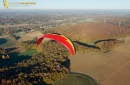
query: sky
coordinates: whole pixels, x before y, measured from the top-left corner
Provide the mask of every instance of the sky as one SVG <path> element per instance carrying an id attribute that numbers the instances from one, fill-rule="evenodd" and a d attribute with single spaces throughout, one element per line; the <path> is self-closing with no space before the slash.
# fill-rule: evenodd
<path id="1" fill-rule="evenodd" d="M 7 3 L 18 2 L 36 2 L 36 5 L 33 5 L 28 7 L 22 6 L 23 7 L 14 6 L 16 7 L 12 6 L 9 6 L 9 9 L 130 9 L 130 0 L 6 0 L 9 2 Z M 3 4 L 3 0 L 0 0 L 0 9 L 5 9 Z"/>

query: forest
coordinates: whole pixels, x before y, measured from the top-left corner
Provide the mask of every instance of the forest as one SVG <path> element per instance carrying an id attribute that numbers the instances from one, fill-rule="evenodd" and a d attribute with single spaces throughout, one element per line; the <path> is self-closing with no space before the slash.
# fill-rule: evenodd
<path id="1" fill-rule="evenodd" d="M 21 85 L 25 84 L 30 85 L 38 85 L 51 84 L 60 79 L 64 77 L 68 74 L 69 74 L 69 70 L 63 65 L 61 64 L 64 62 L 68 59 L 69 54 L 67 50 L 61 45 L 59 43 L 53 42 L 48 42 L 43 45 L 43 44 L 37 48 L 39 48 L 39 49 L 37 54 L 33 55 L 32 56 L 31 58 L 27 60 L 23 60 L 22 62 L 19 62 L 12 66 L 0 68 L 0 83 L 3 85 L 8 85 L 12 84 L 17 85 Z M 43 51 L 40 50 L 43 49 Z"/>

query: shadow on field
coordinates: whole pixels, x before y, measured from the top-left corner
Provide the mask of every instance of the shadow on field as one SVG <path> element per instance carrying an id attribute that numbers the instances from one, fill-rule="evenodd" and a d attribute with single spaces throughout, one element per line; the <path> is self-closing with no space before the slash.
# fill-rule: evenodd
<path id="1" fill-rule="evenodd" d="M 1 45 L 7 42 L 7 40 L 3 38 L 0 38 L 0 45 Z"/>
<path id="2" fill-rule="evenodd" d="M 92 45 L 88 45 L 88 44 L 77 41 L 73 41 L 79 44 L 80 45 L 86 46 L 87 47 L 92 48 L 101 49 L 99 47 Z"/>
<path id="3" fill-rule="evenodd" d="M 94 43 L 95 44 L 96 44 L 100 42 L 107 41 L 113 41 L 117 39 L 107 39 L 105 40 L 99 40 Z"/>
<path id="4" fill-rule="evenodd" d="M 17 39 L 15 40 L 19 40 L 21 37 L 19 36 L 14 37 Z"/>
<path id="5" fill-rule="evenodd" d="M 4 66 L 8 66 L 15 65 L 13 64 L 23 61 L 21 60 L 26 60 L 32 57 L 30 56 L 32 55 L 21 55 L 20 52 L 10 52 L 12 53 L 8 54 L 10 57 L 10 59 L 6 60 L 4 60 L 0 61 L 0 67 Z"/>
<path id="6" fill-rule="evenodd" d="M 69 71 L 70 72 L 71 72 L 71 68 L 70 70 L 71 66 L 70 68 L 71 64 L 70 59 L 67 59 L 66 61 L 61 64 L 66 67 Z"/>
<path id="7" fill-rule="evenodd" d="M 11 48 L 7 48 L 5 49 L 8 54 L 15 51 L 17 52 L 16 53 L 20 51 L 16 51 L 19 47 L 9 47 Z"/>

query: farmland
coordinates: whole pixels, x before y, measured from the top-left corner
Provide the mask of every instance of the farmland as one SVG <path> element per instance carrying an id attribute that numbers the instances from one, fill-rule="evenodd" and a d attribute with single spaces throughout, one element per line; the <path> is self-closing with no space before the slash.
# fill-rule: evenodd
<path id="1" fill-rule="evenodd" d="M 130 55 L 128 51 L 129 50 L 130 37 L 126 38 L 124 37 L 129 36 L 130 30 L 129 28 L 124 27 L 120 27 L 108 23 L 102 24 L 99 22 L 96 22 L 92 23 L 80 23 L 72 26 L 68 26 L 64 27 L 64 30 L 60 28 L 57 28 L 55 31 L 62 34 L 66 35 L 72 39 L 74 41 L 79 41 L 85 43 L 93 43 L 96 41 L 104 39 L 118 38 L 122 38 L 125 39 L 125 43 L 124 43 L 120 46 L 115 48 L 111 51 L 107 53 L 101 53 L 95 52 L 83 53 L 79 51 L 78 51 L 74 57 L 69 56 L 71 63 L 71 71 L 78 72 L 90 75 L 100 83 L 100 85 L 121 85 L 125 83 L 123 82 L 128 82 L 129 84 L 128 78 L 129 80 L 129 71 L 130 70 L 126 68 L 129 67 L 130 61 L 129 62 L 130 57 L 127 55 Z M 26 51 L 22 47 L 18 46 L 17 45 L 15 40 L 11 40 L 9 36 L 8 35 L 4 36 L 1 36 L 1 39 L 6 39 L 1 42 L 1 46 L 6 49 L 9 54 L 10 58 L 11 56 L 10 60 L 4 61 L 1 62 L 1 66 L 7 65 L 12 65 L 19 62 L 30 58 L 32 54 L 37 53 L 34 50 Z M 17 41 L 22 41 L 31 40 L 36 37 L 40 37 L 42 34 L 41 32 L 37 31 L 36 32 L 26 33 L 14 33 L 21 38 Z M 125 77 L 123 81 L 122 77 L 123 75 L 122 72 L 128 73 L 128 74 L 125 74 L 126 80 Z M 98 29 L 95 28 L 96 24 Z M 126 49 L 127 51 L 122 50 L 122 49 Z M 111 28 L 108 27 L 111 26 Z M 82 29 L 84 30 L 79 30 Z M 71 31 L 74 30 L 76 31 Z M 111 81 L 113 82 L 108 82 Z M 122 82 L 121 80 L 122 78 Z"/>
<path id="2" fill-rule="evenodd" d="M 32 40 L 34 38 L 39 37 L 43 35 L 40 31 L 34 31 L 36 32 L 26 33 L 15 33 L 15 35 L 20 37 L 21 38 L 17 41 L 23 41 Z"/>
<path id="3" fill-rule="evenodd" d="M 88 75 L 95 79 L 100 85 L 129 85 L 130 83 L 129 79 L 130 79 L 130 37 L 130 18 L 129 14 L 121 13 L 121 14 L 110 12 L 100 12 L 93 11 L 92 13 L 88 11 L 82 12 L 84 11 L 71 12 L 67 13 L 67 12 L 56 13 L 56 11 L 52 12 L 46 12 L 48 13 L 43 12 L 39 12 L 35 13 L 31 12 L 20 13 L 18 14 L 14 12 L 9 16 L 5 13 L 1 14 L 0 19 L 0 44 L 1 52 L 0 57 L 1 55 L 0 64 L 0 83 L 3 85 L 7 84 L 8 85 L 13 84 L 22 85 L 24 84 L 29 85 L 33 85 L 54 84 L 58 85 L 65 84 L 70 85 L 68 84 L 74 85 L 78 84 L 79 85 L 90 85 L 91 79 L 79 74 L 74 75 L 70 73 L 76 72 Z M 43 41 L 47 41 L 49 42 L 42 43 L 38 46 L 36 46 L 36 39 L 47 33 L 57 33 L 62 34 L 66 36 L 73 41 L 76 50 L 76 54 L 72 57 L 69 52 L 69 50 L 65 48 L 65 46 L 60 43 L 55 42 L 54 40 L 50 41 L 46 37 Z M 63 65 L 67 62 L 67 66 Z M 9 57 L 6 58 L 8 53 Z"/>
<path id="4" fill-rule="evenodd" d="M 3 48 L 8 47 L 17 46 L 17 42 L 13 40 L 11 40 L 11 38 L 7 35 L 3 35 L 5 36 L 0 36 L 0 46 L 1 48 L 5 47 Z"/>
<path id="5" fill-rule="evenodd" d="M 23 47 L 18 45 L 16 40 L 12 40 L 9 35 L 2 35 L 4 36 L 0 36 L 0 48 L 1 48 L 5 49 L 8 54 L 10 57 L 10 59 L 9 60 L 1 61 L 0 62 L 0 67 L 5 66 L 9 66 L 14 65 L 14 64 L 26 59 L 28 59 L 34 54 L 38 52 L 35 50 L 28 50 L 26 51 Z M 24 40 L 27 39 L 27 35 L 25 35 L 21 33 L 17 34 L 19 36 L 23 39 L 20 40 Z M 29 36 L 28 39 L 30 38 L 31 39 Z"/>
<path id="6" fill-rule="evenodd" d="M 114 25 L 109 23 L 105 23 L 105 24 L 101 22 L 95 22 L 93 23 L 81 23 L 71 26 L 62 27 L 55 30 L 55 32 L 62 33 L 60 34 L 65 34 L 66 36 L 71 37 L 72 40 L 74 41 L 78 41 L 86 43 L 92 43 L 98 40 L 109 39 L 113 39 L 122 37 L 129 36 L 130 34 L 130 28 L 125 27 L 121 26 L 123 27 L 118 27 L 118 25 Z M 65 29 L 62 29 L 63 28 Z"/>
<path id="7" fill-rule="evenodd" d="M 0 36 L 0 47 L 6 50 L 7 53 L 9 54 L 10 58 L 9 60 L 1 61 L 0 63 L 0 67 L 5 66 L 9 66 L 14 65 L 14 64 L 26 59 L 28 59 L 34 54 L 38 52 L 35 50 L 28 50 L 26 51 L 24 47 L 18 45 L 16 40 L 12 40 L 9 35 L 2 35 L 4 36 Z M 16 33 L 14 34 L 18 36 L 21 38 L 17 41 L 22 41 L 31 40 L 35 37 L 34 36 L 33 33 L 30 33 L 29 35 L 32 34 L 33 36 L 32 38 L 32 36 L 28 36 L 28 35 L 27 33 L 27 35 L 23 33 Z M 36 38 L 39 33 L 40 35 L 40 33 L 39 31 L 37 35 L 37 32 L 34 33 Z"/>
<path id="8" fill-rule="evenodd" d="M 27 34 L 21 33 L 15 33 L 15 35 L 20 37 L 21 38 L 17 40 L 19 41 L 23 41 L 30 40 L 34 39 L 32 37 L 25 35 Z"/>
<path id="9" fill-rule="evenodd" d="M 36 31 L 36 32 L 27 33 L 26 35 L 32 37 L 33 38 L 37 37 L 41 37 L 43 35 L 40 31 Z"/>
<path id="10" fill-rule="evenodd" d="M 68 76 L 61 80 L 53 84 L 54 85 L 97 85 L 96 82 L 95 82 L 89 77 L 85 75 L 79 74 L 69 74 Z"/>
<path id="11" fill-rule="evenodd" d="M 73 57 L 71 56 L 69 57 L 71 62 L 71 69 L 72 73 L 73 71 L 75 72 L 79 72 L 90 75 L 91 76 L 95 79 L 101 84 L 99 85 L 123 85 L 127 84 L 126 85 L 130 83 L 129 79 L 130 77 L 130 73 L 129 69 L 130 65 L 130 55 L 129 57 L 130 53 L 129 51 L 130 49 L 130 37 L 128 37 L 125 39 L 125 43 L 118 47 L 107 53 L 101 53 L 91 52 L 86 54 L 80 53 L 82 52 L 77 52 L 75 56 Z"/>

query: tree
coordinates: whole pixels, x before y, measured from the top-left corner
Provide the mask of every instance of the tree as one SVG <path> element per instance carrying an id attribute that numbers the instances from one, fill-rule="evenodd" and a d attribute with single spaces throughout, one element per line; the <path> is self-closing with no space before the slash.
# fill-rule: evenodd
<path id="1" fill-rule="evenodd" d="M 10 58 L 8 54 L 6 57 L 6 59 L 9 59 Z"/>
<path id="2" fill-rule="evenodd" d="M 6 58 L 3 54 L 2 57 L 3 60 Z"/>

